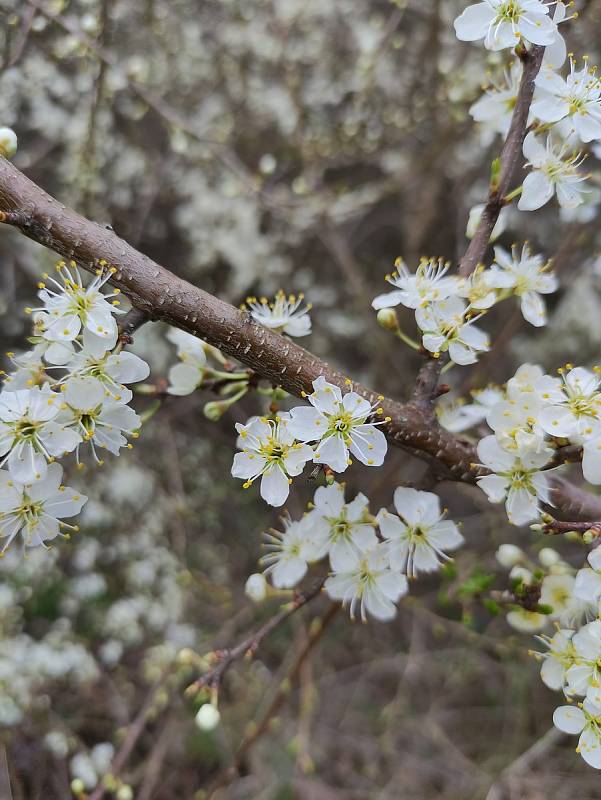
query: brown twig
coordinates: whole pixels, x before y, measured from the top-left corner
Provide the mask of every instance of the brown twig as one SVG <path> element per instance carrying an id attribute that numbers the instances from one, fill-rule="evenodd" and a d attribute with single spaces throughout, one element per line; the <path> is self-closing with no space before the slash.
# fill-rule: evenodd
<path id="1" fill-rule="evenodd" d="M 401 403 L 355 382 L 294 342 L 254 322 L 249 315 L 181 279 L 132 247 L 111 230 L 86 219 L 48 195 L 5 159 L 0 157 L 0 221 L 12 225 L 33 240 L 50 248 L 65 258 L 74 259 L 84 268 L 94 273 L 102 259 L 115 267 L 112 283 L 127 295 L 135 308 L 152 318 L 164 321 L 203 339 L 256 372 L 260 376 L 296 396 L 312 391 L 312 382 L 320 376 L 345 390 L 352 389 L 381 408 L 386 422 L 382 428 L 390 443 L 420 458 L 434 468 L 439 478 L 472 483 L 487 471 L 477 465 L 477 454 L 473 444 L 443 429 L 418 402 Z M 601 518 L 601 499 L 567 483 L 555 480 L 554 503 L 568 514 L 577 506 L 595 511 L 582 510 L 582 516 Z"/>
<path id="2" fill-rule="evenodd" d="M 163 687 L 168 677 L 167 671 L 150 690 L 138 714 L 129 727 L 122 743 L 111 765 L 110 772 L 115 777 L 120 774 L 144 730 L 150 714 L 154 706 L 157 692 Z M 106 786 L 101 782 L 96 787 L 89 796 L 87 800 L 102 800 L 108 790 Z"/>
<path id="3" fill-rule="evenodd" d="M 601 537 L 601 521 L 587 521 L 583 522 L 571 521 L 564 521 L 553 519 L 545 523 L 542 527 L 542 533 L 549 535 L 558 535 L 573 532 L 583 534 L 589 532 L 596 538 Z"/>
<path id="4" fill-rule="evenodd" d="M 522 146 L 527 130 L 528 118 L 534 90 L 534 81 L 541 67 L 545 47 L 535 46 L 529 51 L 522 50 L 519 54 L 523 64 L 523 73 L 509 131 L 500 156 L 500 170 L 497 178 L 491 185 L 487 202 L 476 232 L 460 264 L 459 271 L 462 276 L 469 276 L 481 261 L 488 246 L 494 228 L 504 203 L 504 198 L 508 193 L 513 175 L 522 155 Z"/>
<path id="5" fill-rule="evenodd" d="M 255 323 L 249 315 L 179 278 L 136 250 L 110 230 L 86 219 L 56 201 L 4 159 L 0 159 L 0 221 L 13 225 L 30 238 L 52 249 L 63 257 L 76 260 L 82 268 L 94 272 L 102 258 L 117 269 L 111 282 L 128 296 L 133 306 L 154 319 L 162 320 L 202 338 L 255 371 L 264 378 L 297 396 L 312 391 L 312 381 L 322 375 L 330 382 L 344 389 L 351 388 L 383 409 L 383 418 L 390 419 L 383 428 L 391 443 L 404 448 L 430 462 L 437 461 L 439 470 L 445 471 L 448 478 L 471 481 L 480 473 L 472 465 L 476 460 L 472 445 L 441 428 L 415 403 L 403 404 L 388 398 L 381 400 L 378 392 L 354 382 L 292 341 Z"/>
<path id="6" fill-rule="evenodd" d="M 211 800 L 219 789 L 227 785 L 236 777 L 239 767 L 245 756 L 259 738 L 267 732 L 275 715 L 290 696 L 290 689 L 296 683 L 306 661 L 322 637 L 326 629 L 340 609 L 339 603 L 332 603 L 323 617 L 314 622 L 303 647 L 285 677 L 281 682 L 275 694 L 258 722 L 251 725 L 246 735 L 240 744 L 230 765 L 223 770 L 214 780 L 207 793 L 207 800 Z"/>
<path id="7" fill-rule="evenodd" d="M 319 595 L 326 579 L 322 579 L 306 592 L 296 594 L 291 602 L 286 604 L 281 610 L 258 629 L 233 648 L 224 649 L 215 651 L 213 655 L 217 662 L 216 666 L 204 674 L 187 688 L 186 693 L 193 694 L 205 687 L 216 688 L 220 686 L 227 671 L 236 660 L 245 657 L 252 657 L 265 639 L 271 632 L 282 624 L 300 609 Z"/>

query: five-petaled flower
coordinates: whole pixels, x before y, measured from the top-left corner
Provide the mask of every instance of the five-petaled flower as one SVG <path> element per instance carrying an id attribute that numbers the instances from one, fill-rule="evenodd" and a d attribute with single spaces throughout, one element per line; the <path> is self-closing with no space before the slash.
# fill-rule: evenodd
<path id="1" fill-rule="evenodd" d="M 385 437 L 373 423 L 367 422 L 373 415 L 381 412 L 377 404 L 373 405 L 355 392 L 351 391 L 343 396 L 340 388 L 328 382 L 321 376 L 313 382 L 314 392 L 307 397 L 312 406 L 302 406 L 293 408 L 290 413 L 291 418 L 288 427 L 291 434 L 301 442 L 317 442 L 313 459 L 315 463 L 327 465 L 336 472 L 344 472 L 350 463 L 349 452 L 365 465 L 376 467 L 382 465 L 387 451 L 387 442 Z"/>
<path id="2" fill-rule="evenodd" d="M 415 273 L 411 273 L 403 261 L 399 258 L 395 265 L 396 271 L 385 279 L 394 286 L 396 290 L 377 296 L 372 302 L 372 307 L 376 310 L 393 307 L 401 304 L 409 308 L 414 309 L 444 300 L 457 291 L 460 282 L 456 276 L 446 276 L 450 265 L 440 260 L 423 258 L 420 262 Z"/>
<path id="3" fill-rule="evenodd" d="M 63 470 L 59 463 L 51 463 L 48 468 L 44 478 L 30 484 L 24 484 L 16 480 L 6 471 L 0 469 L 0 539 L 5 540 L 1 552 L 5 552 L 20 531 L 25 547 L 33 547 L 42 545 L 62 533 L 62 529 L 77 530 L 77 528 L 61 521 L 79 513 L 87 500 L 85 496 L 68 487 L 61 485 Z"/>
<path id="4" fill-rule="evenodd" d="M 541 208 L 556 194 L 559 204 L 565 208 L 574 208 L 584 203 L 583 196 L 588 190 L 583 184 L 587 176 L 578 171 L 578 167 L 582 164 L 583 158 L 580 154 L 569 154 L 569 148 L 567 144 L 556 146 L 550 134 L 547 138 L 546 146 L 539 141 L 533 131 L 524 139 L 523 150 L 524 155 L 533 170 L 526 176 L 518 206 L 519 210 L 532 211 Z"/>
<path id="5" fill-rule="evenodd" d="M 341 601 L 345 605 L 349 605 L 351 618 L 355 620 L 355 612 L 358 605 L 361 620 L 366 623 L 368 614 L 380 621 L 386 621 L 394 618 L 396 611 L 395 603 L 408 591 L 407 577 L 399 573 L 392 571 L 389 566 L 388 549 L 386 544 L 378 544 L 366 552 L 352 554 L 343 569 L 337 571 L 325 581 L 325 590 L 332 599 Z"/>
<path id="6" fill-rule="evenodd" d="M 313 456 L 313 449 L 306 444 L 297 442 L 290 428 L 290 416 L 283 412 L 276 419 L 256 418 L 245 425 L 237 423 L 236 427 L 243 447 L 241 452 L 235 455 L 231 472 L 233 477 L 243 479 L 245 488 L 249 487 L 256 479 L 261 478 L 260 493 L 264 500 L 271 506 L 282 506 L 288 497 L 291 478 L 300 474 L 303 470 L 305 465 Z"/>
<path id="7" fill-rule="evenodd" d="M 544 123 L 554 123 L 567 119 L 582 142 L 588 143 L 593 140 L 601 139 L 601 82 L 594 69 L 588 67 L 586 63 L 581 70 L 576 70 L 574 60 L 570 58 L 570 74 L 565 79 L 550 69 L 543 69 L 536 79 L 537 92 L 532 107 L 532 114 Z"/>
<path id="8" fill-rule="evenodd" d="M 394 493 L 394 503 L 398 516 L 390 513 L 385 509 L 378 511 L 377 520 L 383 537 L 388 543 L 391 569 L 404 572 L 412 579 L 420 572 L 434 572 L 446 561 L 452 560 L 444 551 L 457 549 L 464 540 L 455 523 L 450 520 L 443 520 L 438 495 L 405 487 L 398 487 Z"/>
<path id="9" fill-rule="evenodd" d="M 487 436 L 478 443 L 478 455 L 483 465 L 495 473 L 477 479 L 478 485 L 485 491 L 491 503 L 499 503 L 506 499 L 506 509 L 509 521 L 513 524 L 519 526 L 538 519 L 540 502 L 552 505 L 548 473 L 540 470 L 548 463 L 553 451 L 543 447 L 540 451 L 530 450 L 519 453 L 509 452 L 501 447 L 495 436 Z"/>
<path id="10" fill-rule="evenodd" d="M 368 500 L 361 492 L 350 502 L 346 504 L 344 493 L 345 489 L 344 484 L 335 483 L 328 486 L 318 488 L 315 493 L 313 502 L 314 508 L 305 518 L 310 528 L 312 537 L 320 558 L 328 554 L 331 566 L 334 571 L 343 570 L 354 561 L 355 554 L 366 551 L 377 544 L 378 540 L 374 530 L 374 523 L 370 519 L 368 509 Z"/>
<path id="11" fill-rule="evenodd" d="M 114 315 L 125 313 L 118 308 L 119 300 L 108 301 L 112 297 L 116 297 L 119 293 L 118 288 L 106 296 L 100 291 L 104 284 L 111 279 L 116 270 L 102 265 L 98 269 L 96 278 L 86 287 L 74 261 L 68 266 L 63 261 L 56 267 L 62 280 L 62 284 L 45 274 L 45 280 L 53 284 L 56 289 L 50 289 L 43 283 L 39 295 L 44 305 L 34 311 L 43 314 L 41 325 L 43 337 L 50 341 L 74 341 L 84 327 L 93 335 L 103 338 L 116 337 L 117 328 Z"/>
<path id="12" fill-rule="evenodd" d="M 286 296 L 281 289 L 271 302 L 266 298 L 248 297 L 242 309 L 248 308 L 253 319 L 265 327 L 281 332 L 293 337 L 302 337 L 311 333 L 310 304 L 303 306 L 304 294 Z"/>
<path id="13" fill-rule="evenodd" d="M 500 246 L 495 246 L 495 262 L 491 268 L 492 272 L 507 279 L 505 286 L 511 289 L 513 293 L 520 298 L 522 314 L 526 320 L 536 327 L 543 327 L 546 323 L 546 309 L 544 301 L 540 295 L 555 292 L 559 286 L 556 276 L 549 271 L 549 262 L 545 262 L 544 257 L 532 253 L 526 243 L 519 254 L 516 247 L 512 247 L 511 255 Z"/>
<path id="14" fill-rule="evenodd" d="M 13 478 L 23 483 L 30 483 L 45 477 L 48 462 L 73 450 L 81 440 L 80 436 L 64 424 L 56 420 L 61 408 L 61 395 L 51 390 L 46 383 L 42 388 L 36 387 L 14 391 L 3 391 L 0 395 L 0 458 L 0 467 L 6 463 Z"/>
<path id="15" fill-rule="evenodd" d="M 475 41 L 483 39 L 486 49 L 497 50 L 515 47 L 522 39 L 536 45 L 552 45 L 559 36 L 556 23 L 549 15 L 549 6 L 540 0 L 483 0 L 485 1 L 468 6 L 454 22 L 457 38 L 463 41 Z"/>

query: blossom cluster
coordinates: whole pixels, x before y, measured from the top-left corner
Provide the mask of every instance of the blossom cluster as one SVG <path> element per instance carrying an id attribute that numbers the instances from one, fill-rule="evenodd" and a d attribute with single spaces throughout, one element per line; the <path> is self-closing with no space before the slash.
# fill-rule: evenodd
<path id="1" fill-rule="evenodd" d="M 495 246 L 495 260 L 489 268 L 479 267 L 467 278 L 448 274 L 450 265 L 431 259 L 423 259 L 413 274 L 401 260 L 397 261 L 397 270 L 386 279 L 395 287 L 393 291 L 377 296 L 372 303 L 373 308 L 380 312 L 400 304 L 415 311 L 415 318 L 422 337 L 422 346 L 437 359 L 441 353 L 447 353 L 454 364 L 467 365 L 475 363 L 480 353 L 490 350 L 490 340 L 487 334 L 474 324 L 495 304 L 511 296 L 519 297 L 521 310 L 525 319 L 537 328 L 546 325 L 546 308 L 542 295 L 556 291 L 558 284 L 548 262 L 541 256 L 532 252 L 526 243 L 520 251 L 514 246 L 510 254 L 500 246 Z M 391 323 L 380 314 L 380 321 L 392 330 L 399 330 L 396 318 Z"/>
<path id="2" fill-rule="evenodd" d="M 556 625 L 553 634 L 540 633 L 537 637 L 545 649 L 531 653 L 541 662 L 540 676 L 543 682 L 550 690 L 562 692 L 571 705 L 560 706 L 554 713 L 553 720 L 556 727 L 565 733 L 580 735 L 577 751 L 589 765 L 601 770 L 601 618 L 601 554 L 597 548 L 588 555 L 588 565 L 577 571 L 564 562 L 556 551 L 546 547 L 540 551 L 539 558 L 542 566 L 548 569 L 548 574 L 542 577 L 527 567 L 527 558 L 521 549 L 512 545 L 502 545 L 496 556 L 504 566 L 511 567 L 510 578 L 513 582 L 530 586 L 539 583 L 540 605 L 545 613 L 518 607 L 508 613 L 508 623 L 522 632 L 541 632 L 552 622 Z"/>
<path id="3" fill-rule="evenodd" d="M 395 603 L 408 591 L 408 579 L 437 570 L 450 559 L 446 551 L 456 550 L 464 540 L 455 523 L 444 518 L 437 495 L 405 487 L 398 487 L 394 493 L 395 514 L 383 508 L 374 516 L 370 515 L 368 498 L 360 492 L 350 503 L 345 500 L 345 484 L 334 483 L 317 488 L 309 511 L 298 522 L 284 516 L 284 531 L 270 530 L 266 535 L 267 554 L 261 560 L 276 589 L 292 589 L 304 578 L 310 565 L 327 558 L 330 572 L 323 587 L 330 597 L 349 606 L 352 619 L 357 608 L 362 621 L 366 621 L 368 615 L 382 621 L 392 619 L 396 613 Z M 246 589 L 258 599 L 262 597 L 260 576 L 252 576 L 252 581 Z"/>
<path id="4" fill-rule="evenodd" d="M 475 403 L 442 410 L 440 420 L 454 431 L 463 431 L 486 423 L 492 433 L 480 439 L 478 446 L 479 462 L 491 473 L 478 478 L 478 483 L 493 503 L 505 502 L 508 519 L 512 524 L 519 525 L 538 522 L 541 512 L 541 504 L 553 505 L 550 478 L 561 465 L 561 448 L 570 445 L 582 450 L 582 470 L 585 480 L 595 485 L 601 485 L 601 376 L 599 368 L 587 369 L 569 364 L 559 370 L 559 376 L 547 375 L 539 365 L 523 364 L 504 387 L 492 387 L 475 396 Z"/>
<path id="5" fill-rule="evenodd" d="M 85 449 L 98 464 L 103 463 L 98 451 L 106 450 L 117 455 L 123 447 L 131 447 L 125 435 L 136 437 L 142 421 L 129 405 L 133 392 L 126 386 L 145 379 L 149 373 L 149 366 L 135 354 L 123 351 L 118 339 L 116 316 L 121 313 L 117 289 L 108 295 L 102 289 L 114 272 L 105 262 L 100 263 L 95 277 L 86 287 L 75 263 L 60 262 L 57 267 L 58 279 L 45 275 L 39 286 L 40 308 L 26 310 L 33 315 L 32 349 L 19 356 L 9 354 L 15 368 L 4 377 L 0 398 L 0 537 L 3 541 L 2 553 L 20 533 L 25 547 L 35 547 L 77 528 L 63 520 L 77 516 L 88 498 L 62 483 L 63 469 L 57 460 L 73 452 L 79 465 Z"/>
<path id="6" fill-rule="evenodd" d="M 586 156 L 581 146 L 601 140 L 601 84 L 596 67 L 590 66 L 586 57 L 580 69 L 571 55 L 569 59 L 569 72 L 562 76 L 562 68 L 567 57 L 565 44 L 557 26 L 567 19 L 567 5 L 557 1 L 552 17 L 550 11 L 551 4 L 535 0 L 488 0 L 465 9 L 455 22 L 457 37 L 466 41 L 484 40 L 485 48 L 496 50 L 534 44 L 546 46 L 542 69 L 536 79 L 534 96 L 529 115 L 530 130 L 523 143 L 523 155 L 531 170 L 523 182 L 518 208 L 524 211 L 538 210 L 556 195 L 562 209 L 574 209 L 589 201 L 594 194 L 585 182 L 588 176 L 580 168 Z M 471 116 L 481 124 L 487 135 L 507 135 L 518 94 L 522 75 L 522 63 L 517 52 L 502 81 L 491 87 L 470 109 Z"/>

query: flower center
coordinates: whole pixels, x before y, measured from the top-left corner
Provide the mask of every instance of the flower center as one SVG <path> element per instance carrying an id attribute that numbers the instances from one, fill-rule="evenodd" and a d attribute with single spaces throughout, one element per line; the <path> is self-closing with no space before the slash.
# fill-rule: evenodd
<path id="1" fill-rule="evenodd" d="M 518 22 L 523 12 L 519 4 L 516 0 L 507 0 L 498 8 L 497 15 L 497 21 L 509 21 L 513 23 Z"/>
<path id="2" fill-rule="evenodd" d="M 17 440 L 21 441 L 34 439 L 41 425 L 26 418 L 16 422 L 14 430 Z"/>

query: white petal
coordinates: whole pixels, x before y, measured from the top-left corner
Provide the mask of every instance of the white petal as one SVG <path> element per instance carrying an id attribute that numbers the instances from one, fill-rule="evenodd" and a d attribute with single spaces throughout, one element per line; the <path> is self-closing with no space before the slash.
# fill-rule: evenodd
<path id="1" fill-rule="evenodd" d="M 586 723 L 586 718 L 582 710 L 576 706 L 566 705 L 556 709 L 553 715 L 553 724 L 561 731 L 570 734 L 577 734 L 582 731 Z"/>
<path id="2" fill-rule="evenodd" d="M 555 190 L 554 186 L 547 176 L 538 170 L 535 170 L 528 174 L 523 183 L 523 190 L 518 205 L 519 210 L 528 211 L 536 210 L 542 207 L 553 197 Z"/>
<path id="3" fill-rule="evenodd" d="M 289 494 L 289 482 L 287 477 L 280 467 L 276 465 L 269 468 L 264 472 L 261 480 L 260 493 L 263 499 L 271 506 L 278 507 L 284 504 Z"/>
<path id="4" fill-rule="evenodd" d="M 457 38 L 462 41 L 475 41 L 483 38 L 487 35 L 490 25 L 494 18 L 494 12 L 488 3 L 481 2 L 467 7 L 462 13 L 454 22 L 454 26 Z"/>
<path id="5" fill-rule="evenodd" d="M 348 450 L 341 435 L 332 435 L 327 438 L 317 445 L 315 454 L 313 459 L 314 463 L 328 464 L 333 471 L 341 473 L 345 471 L 348 466 L 349 457 Z"/>

